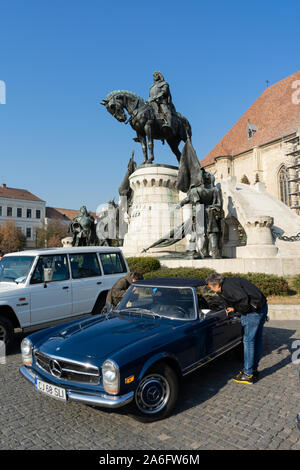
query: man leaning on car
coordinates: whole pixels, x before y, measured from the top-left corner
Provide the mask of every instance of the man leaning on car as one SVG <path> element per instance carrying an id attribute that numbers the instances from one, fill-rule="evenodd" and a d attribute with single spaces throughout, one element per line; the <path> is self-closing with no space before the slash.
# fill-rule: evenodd
<path id="1" fill-rule="evenodd" d="M 238 277 L 224 278 L 221 274 L 213 273 L 206 278 L 206 282 L 211 290 L 217 293 L 223 300 L 227 307 L 226 310 L 227 315 L 234 312 L 241 316 L 241 322 L 243 327 L 244 361 L 244 368 L 233 380 L 239 383 L 252 384 L 258 379 L 258 366 L 262 353 L 262 338 L 263 326 L 266 320 L 268 309 L 267 300 L 261 291 L 253 284 L 248 280 Z"/>
<path id="2" fill-rule="evenodd" d="M 128 288 L 136 281 L 143 279 L 143 275 L 139 273 L 135 272 L 129 272 L 127 275 L 121 278 L 116 282 L 108 293 L 107 296 L 105 309 L 108 313 L 110 311 L 118 305 Z"/>

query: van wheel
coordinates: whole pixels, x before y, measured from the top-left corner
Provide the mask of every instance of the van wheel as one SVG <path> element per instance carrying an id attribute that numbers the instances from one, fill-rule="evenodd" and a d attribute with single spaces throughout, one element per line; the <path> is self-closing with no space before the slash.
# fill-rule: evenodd
<path id="1" fill-rule="evenodd" d="M 165 418 L 170 414 L 174 407 L 177 399 L 179 386 L 177 376 L 173 369 L 166 364 L 158 364 L 149 370 L 140 382 L 135 393 L 134 404 L 134 414 L 136 419 L 143 422 L 150 422 Z"/>
<path id="2" fill-rule="evenodd" d="M 13 327 L 12 323 L 8 319 L 1 317 L 0 318 L 0 341 L 2 341 L 7 345 L 12 341 L 13 335 Z"/>
<path id="3" fill-rule="evenodd" d="M 102 292 L 99 296 L 96 302 L 92 311 L 92 314 L 100 314 L 102 311 L 104 307 L 106 302 L 107 292 Z"/>

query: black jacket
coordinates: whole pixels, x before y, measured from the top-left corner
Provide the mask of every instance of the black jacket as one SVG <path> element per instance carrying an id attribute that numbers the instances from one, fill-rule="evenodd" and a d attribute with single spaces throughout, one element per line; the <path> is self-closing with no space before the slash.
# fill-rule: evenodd
<path id="1" fill-rule="evenodd" d="M 237 313 L 243 314 L 247 314 L 247 313 L 261 310 L 266 304 L 266 298 L 258 288 L 253 284 L 249 281 L 243 278 L 237 277 L 230 278 L 225 278 L 222 285 L 222 289 L 219 295 L 225 302 L 228 307 L 233 307 Z"/>

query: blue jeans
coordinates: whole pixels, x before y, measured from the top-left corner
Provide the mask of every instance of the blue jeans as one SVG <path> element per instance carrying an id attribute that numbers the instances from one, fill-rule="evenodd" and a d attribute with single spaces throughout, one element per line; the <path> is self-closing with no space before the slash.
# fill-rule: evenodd
<path id="1" fill-rule="evenodd" d="M 252 375 L 254 370 L 257 370 L 259 362 L 261 358 L 262 354 L 262 338 L 263 328 L 266 318 L 268 311 L 268 306 L 267 304 L 258 312 L 252 312 L 241 316 L 241 323 L 243 327 L 244 333 L 243 339 L 244 349 L 244 373 L 248 375 Z"/>

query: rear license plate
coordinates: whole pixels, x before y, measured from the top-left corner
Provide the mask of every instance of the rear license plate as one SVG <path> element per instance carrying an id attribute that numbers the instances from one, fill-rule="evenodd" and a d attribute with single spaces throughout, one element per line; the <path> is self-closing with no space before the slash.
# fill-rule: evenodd
<path id="1" fill-rule="evenodd" d="M 35 379 L 35 389 L 40 392 L 45 394 L 53 398 L 55 398 L 62 401 L 66 401 L 67 400 L 66 393 L 65 389 L 56 386 L 42 381 L 38 379 Z"/>

